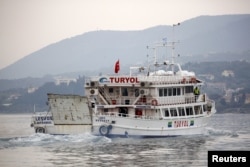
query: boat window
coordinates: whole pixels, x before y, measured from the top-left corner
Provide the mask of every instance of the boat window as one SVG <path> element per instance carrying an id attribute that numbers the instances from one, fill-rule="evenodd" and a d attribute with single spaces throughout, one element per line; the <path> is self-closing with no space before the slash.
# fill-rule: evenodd
<path id="1" fill-rule="evenodd" d="M 114 89 L 113 91 L 113 88 L 109 88 L 109 93 L 113 93 Z"/>
<path id="2" fill-rule="evenodd" d="M 176 88 L 173 88 L 173 96 L 177 96 L 176 95 L 177 91 L 176 93 Z"/>
<path id="3" fill-rule="evenodd" d="M 203 110 L 204 112 L 208 111 L 207 106 L 208 105 L 203 105 Z"/>
<path id="4" fill-rule="evenodd" d="M 165 96 L 180 96 L 181 94 L 181 88 L 159 88 L 159 95 L 160 97 Z"/>
<path id="5" fill-rule="evenodd" d="M 181 95 L 181 89 L 180 88 L 176 88 L 177 90 L 177 95 Z"/>
<path id="6" fill-rule="evenodd" d="M 186 114 L 189 115 L 193 115 L 193 111 L 192 107 L 186 107 Z"/>
<path id="7" fill-rule="evenodd" d="M 168 89 L 166 87 L 164 90 L 164 96 L 168 96 Z"/>
<path id="8" fill-rule="evenodd" d="M 193 93 L 193 86 L 186 86 L 185 89 L 185 93 Z"/>
<path id="9" fill-rule="evenodd" d="M 165 109 L 165 117 L 169 117 L 170 116 L 169 113 L 168 109 Z"/>
<path id="10" fill-rule="evenodd" d="M 122 96 L 128 96 L 128 92 L 127 88 L 122 88 Z"/>
<path id="11" fill-rule="evenodd" d="M 139 95 L 139 89 L 135 89 L 135 97 L 138 97 Z"/>
<path id="12" fill-rule="evenodd" d="M 168 96 L 172 96 L 172 88 L 169 88 L 168 91 Z"/>
<path id="13" fill-rule="evenodd" d="M 159 96 L 162 97 L 163 95 L 163 89 L 161 87 L 159 90 Z"/>
<path id="14" fill-rule="evenodd" d="M 171 108 L 170 111 L 172 117 L 178 116 L 177 115 L 177 110 L 175 108 Z"/>
<path id="15" fill-rule="evenodd" d="M 185 111 L 183 107 L 179 107 L 178 110 L 179 116 L 185 116 Z"/>
<path id="16" fill-rule="evenodd" d="M 128 113 L 128 108 L 124 107 L 120 107 L 122 108 L 119 108 L 119 116 L 125 117 L 129 116 L 127 115 Z"/>
<path id="17" fill-rule="evenodd" d="M 202 114 L 202 110 L 201 106 L 194 106 L 195 114 L 196 115 Z"/>

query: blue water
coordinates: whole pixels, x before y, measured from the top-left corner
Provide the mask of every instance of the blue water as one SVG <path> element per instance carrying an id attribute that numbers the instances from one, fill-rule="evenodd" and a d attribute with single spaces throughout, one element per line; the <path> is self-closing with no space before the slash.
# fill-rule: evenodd
<path id="1" fill-rule="evenodd" d="M 105 137 L 98 136 L 94 136 L 90 134 L 68 135 L 63 136 L 57 135 L 39 134 L 35 134 L 29 126 L 30 122 L 30 115 L 0 115 L 0 166 L 8 167 L 9 166 L 68 166 L 145 166 L 171 166 L 175 167 L 186 166 L 207 166 L 207 154 L 208 150 L 250 150 L 250 114 L 215 114 L 212 118 L 208 127 L 206 128 L 205 135 L 199 136 L 195 136 L 160 138 L 135 139 L 131 138 L 114 138 L 110 139 Z"/>

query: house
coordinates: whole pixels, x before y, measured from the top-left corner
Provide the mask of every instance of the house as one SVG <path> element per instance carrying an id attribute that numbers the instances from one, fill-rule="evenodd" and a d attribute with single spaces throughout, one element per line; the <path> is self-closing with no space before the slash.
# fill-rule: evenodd
<path id="1" fill-rule="evenodd" d="M 57 77 L 53 79 L 55 79 L 55 84 L 58 85 L 65 83 L 65 84 L 69 85 L 70 82 L 77 82 L 77 79 L 75 78 L 71 78 L 61 77 Z"/>
<path id="2" fill-rule="evenodd" d="M 221 75 L 227 77 L 234 77 L 234 72 L 231 70 L 224 70 Z"/>

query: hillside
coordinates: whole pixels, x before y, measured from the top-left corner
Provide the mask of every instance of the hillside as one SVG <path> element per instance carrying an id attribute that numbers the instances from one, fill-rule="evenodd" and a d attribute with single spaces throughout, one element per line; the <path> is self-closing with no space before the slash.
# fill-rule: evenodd
<path id="1" fill-rule="evenodd" d="M 29 55 L 9 66 L 1 70 L 0 71 L 0 79 L 15 79 L 27 77 L 41 77 L 48 74 L 57 74 L 71 72 L 78 72 L 82 74 L 88 71 L 95 72 L 107 67 L 113 66 L 114 62 L 119 59 L 122 65 L 141 63 L 145 60 L 147 53 L 146 46 L 161 40 L 166 37 L 168 41 L 171 41 L 173 36 L 173 30 L 172 26 L 164 26 L 162 25 L 139 31 L 96 31 L 90 32 L 57 42 L 39 50 Z M 250 44 L 250 15 L 227 15 L 223 16 L 202 16 L 185 21 L 181 23 L 181 26 L 175 28 L 175 33 L 176 39 L 180 40 L 180 44 L 175 51 L 181 55 L 180 61 L 184 62 L 196 60 L 195 56 L 202 57 L 218 53 L 248 53 L 247 57 L 249 57 Z M 225 55 L 224 60 L 229 60 Z M 110 68 L 111 73 L 112 68 Z"/>
<path id="2" fill-rule="evenodd" d="M 229 112 L 233 113 L 237 112 L 246 113 L 250 113 L 250 84 L 249 86 L 250 78 L 250 63 L 246 61 L 234 61 L 230 62 L 209 62 L 191 63 L 187 63 L 181 67 L 186 70 L 194 71 L 198 77 L 204 81 L 205 85 L 202 87 L 201 92 L 206 92 L 207 95 L 216 102 L 216 108 L 218 113 Z M 28 92 L 26 88 L 18 88 L 0 91 L 0 112 L 10 113 L 25 112 L 33 112 L 34 104 L 36 105 L 36 111 L 41 111 L 48 110 L 48 106 L 46 105 L 47 99 L 47 93 L 66 94 L 71 94 L 84 95 L 85 93 L 84 87 L 85 77 L 83 76 L 77 78 L 76 82 L 71 82 L 68 84 L 63 83 L 58 85 L 55 84 L 55 82 L 48 82 L 39 87 L 33 92 Z M 224 71 L 231 71 L 230 75 L 227 76 L 223 75 Z M 15 80 L 8 82 L 15 82 Z"/>

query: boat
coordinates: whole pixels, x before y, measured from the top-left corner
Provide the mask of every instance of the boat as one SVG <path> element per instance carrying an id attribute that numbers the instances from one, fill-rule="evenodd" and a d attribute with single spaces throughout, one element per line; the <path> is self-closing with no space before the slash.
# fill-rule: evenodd
<path id="1" fill-rule="evenodd" d="M 153 47 L 146 47 L 154 50 L 152 60 L 148 56 L 147 61 L 143 65 L 130 67 L 127 74 L 120 74 L 120 61 L 115 62 L 114 73 L 105 75 L 89 77 L 85 79 L 85 96 L 48 94 L 49 112 L 42 115 L 33 115 L 32 124 L 36 132 L 55 134 L 74 134 L 88 132 L 94 135 L 112 137 L 164 137 L 186 135 L 197 135 L 204 134 L 205 128 L 209 123 L 211 116 L 216 113 L 215 102 L 209 98 L 207 94 L 201 91 L 204 82 L 195 75 L 193 71 L 182 70 L 181 65 L 175 62 L 177 57 L 174 50 L 176 42 L 168 42 L 164 40 L 155 43 Z M 165 57 L 160 59 L 158 55 L 160 49 L 166 50 L 170 47 L 170 58 Z"/>
<path id="2" fill-rule="evenodd" d="M 163 137 L 185 135 L 197 135 L 204 134 L 205 127 L 208 125 L 210 117 L 216 112 L 214 101 L 210 99 L 206 93 L 200 92 L 204 82 L 196 76 L 194 72 L 187 71 L 182 69 L 180 64 L 175 62 L 176 57 L 173 51 L 177 42 L 169 42 L 164 41 L 155 43 L 154 50 L 153 61 L 148 63 L 144 66 L 136 66 L 130 67 L 128 75 L 119 74 L 120 63 L 119 60 L 115 63 L 115 69 L 113 74 L 86 78 L 85 88 L 85 92 L 92 109 L 92 134 L 111 137 L 115 136 L 124 137 Z M 157 54 L 157 49 L 166 48 L 171 48 L 171 60 L 159 60 Z"/>
<path id="3" fill-rule="evenodd" d="M 49 110 L 44 112 L 35 112 L 35 109 L 33 115 L 31 119 L 31 127 L 33 127 L 36 133 L 43 133 L 57 135 L 77 134 L 86 133 L 90 133 L 92 125 L 92 121 L 91 110 L 89 110 L 88 99 L 84 96 L 65 94 L 57 94 L 47 93 Z"/>

